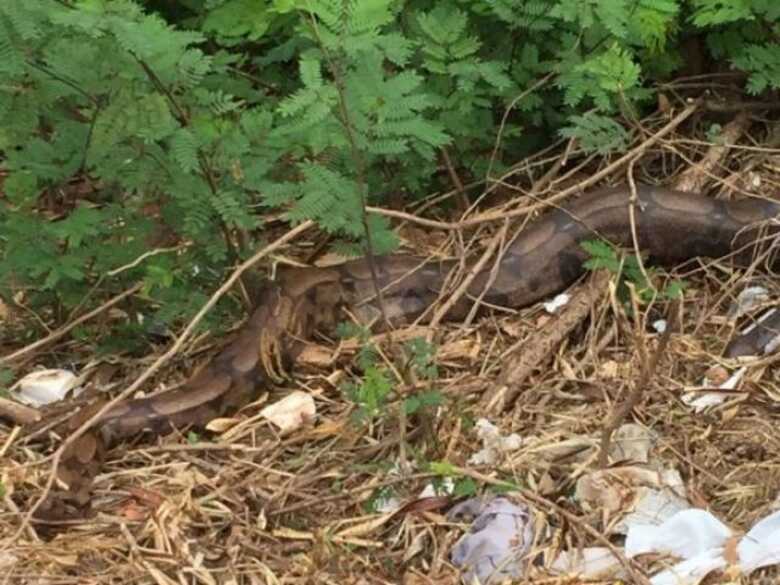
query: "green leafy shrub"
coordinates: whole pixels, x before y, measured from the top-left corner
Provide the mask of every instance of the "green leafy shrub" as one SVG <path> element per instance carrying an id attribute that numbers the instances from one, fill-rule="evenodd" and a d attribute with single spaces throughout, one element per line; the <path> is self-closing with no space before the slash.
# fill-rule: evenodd
<path id="1" fill-rule="evenodd" d="M 558 136 L 576 138 L 584 150 L 603 153 L 622 150 L 631 138 L 622 116 L 634 116 L 653 104 L 653 83 L 670 78 L 684 63 L 683 43 L 688 36 L 703 38 L 713 64 L 721 62 L 748 74 L 746 91 L 756 94 L 780 87 L 779 4 L 771 0 L 437 0 L 183 0 L 179 2 L 114 0 L 0 2 L 0 147 L 4 177 L 0 207 L 0 296 L 26 290 L 25 303 L 51 320 L 65 319 L 75 307 L 83 308 L 142 279 L 147 310 L 169 324 L 192 314 L 194 296 L 213 289 L 231 266 L 265 241 L 264 213 L 279 209 L 291 223 L 312 219 L 333 236 L 335 249 L 346 254 L 391 252 L 398 242 L 385 219 L 366 214 L 365 207 L 396 195 L 412 198 L 452 186 L 440 163 L 446 158 L 464 182 L 497 172 Z M 206 325 L 214 327 L 235 304 L 228 300 Z M 141 257 L 157 247 L 162 253 Z"/>
<path id="2" fill-rule="evenodd" d="M 635 254 L 621 255 L 612 245 L 600 240 L 588 240 L 581 243 L 581 247 L 591 256 L 584 264 L 586 269 L 591 270 L 605 269 L 618 277 L 617 295 L 620 300 L 630 307 L 630 293 L 627 287 L 628 283 L 634 285 L 639 303 L 647 303 L 657 298 L 668 300 L 679 298 L 687 284 L 683 281 L 675 280 L 670 282 L 662 290 L 658 290 L 652 281 L 658 272 L 652 267 L 643 268 Z"/>

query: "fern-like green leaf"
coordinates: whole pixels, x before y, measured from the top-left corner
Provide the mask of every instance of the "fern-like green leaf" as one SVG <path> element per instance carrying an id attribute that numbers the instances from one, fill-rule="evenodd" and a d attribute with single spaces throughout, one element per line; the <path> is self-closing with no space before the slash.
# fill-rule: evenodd
<path id="1" fill-rule="evenodd" d="M 199 166 L 198 157 L 198 147 L 197 142 L 191 131 L 185 128 L 181 128 L 176 131 L 171 140 L 171 151 L 174 158 L 184 173 L 190 173 L 196 170 Z"/>
<path id="2" fill-rule="evenodd" d="M 573 124 L 560 130 L 561 135 L 568 138 L 577 138 L 580 142 L 580 146 L 587 152 L 595 152 L 599 154 L 606 154 L 623 151 L 627 147 L 628 135 L 624 128 L 612 118 L 593 114 L 585 116 L 573 116 L 569 119 Z"/>
<path id="3" fill-rule="evenodd" d="M 693 23 L 700 27 L 714 26 L 744 20 L 752 20 L 754 17 L 750 8 L 750 0 L 693 0 L 692 4 L 694 8 L 693 19 Z"/>

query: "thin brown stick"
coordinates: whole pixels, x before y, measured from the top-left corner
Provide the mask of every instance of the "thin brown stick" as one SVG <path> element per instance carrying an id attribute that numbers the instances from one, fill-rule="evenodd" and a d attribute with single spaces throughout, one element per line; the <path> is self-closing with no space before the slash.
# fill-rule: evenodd
<path id="1" fill-rule="evenodd" d="M 486 249 L 475 265 L 469 268 L 467 276 L 463 280 L 458 287 L 435 312 L 430 323 L 431 331 L 434 331 L 440 322 L 451 308 L 455 305 L 466 292 L 468 288 L 473 281 L 479 274 L 484 266 L 504 239 L 509 223 L 505 223 L 499 231 L 494 236 Z"/>
<path id="2" fill-rule="evenodd" d="M 496 139 L 489 163 L 485 181 L 489 182 L 491 178 L 493 166 L 500 146 L 506 124 L 510 113 L 520 100 L 534 92 L 545 84 L 554 77 L 555 73 L 551 72 L 546 75 L 535 82 L 533 85 L 522 92 L 513 99 L 505 110 L 496 136 Z"/>
<path id="3" fill-rule="evenodd" d="M 675 301 L 670 307 L 666 328 L 661 336 L 656 350 L 648 360 L 646 356 L 646 352 L 642 352 L 643 356 L 640 378 L 635 386 L 629 393 L 625 400 L 615 407 L 611 416 L 602 429 L 599 456 L 599 466 L 604 469 L 608 464 L 608 455 L 611 437 L 613 433 L 623 422 L 628 415 L 639 402 L 654 375 L 661 357 L 665 352 L 670 339 L 677 312 L 677 304 Z M 641 329 L 636 336 L 638 343 L 643 343 Z"/>
<path id="4" fill-rule="evenodd" d="M 78 326 L 115 305 L 142 288 L 143 284 L 139 283 L 117 295 L 105 303 L 46 336 L 20 349 L 0 358 L 0 365 L 9 363 L 21 357 L 61 338 Z"/>
<path id="5" fill-rule="evenodd" d="M 636 217 L 637 209 L 640 204 L 638 197 L 636 184 L 634 178 L 633 170 L 635 159 L 629 163 L 627 170 L 627 177 L 630 190 L 630 195 L 628 208 L 629 214 L 629 220 L 635 257 L 640 271 L 645 280 L 645 283 L 655 291 L 654 286 L 646 270 L 640 249 L 637 231 Z M 640 213 L 643 211 L 639 209 Z"/>
<path id="6" fill-rule="evenodd" d="M 455 194 L 454 194 L 460 212 L 465 212 L 469 206 L 468 200 L 465 195 L 465 191 L 463 183 L 458 175 L 447 150 L 446 147 L 442 147 L 441 150 L 442 158 L 451 180 L 455 188 Z"/>
<path id="7" fill-rule="evenodd" d="M 116 397 L 106 403 L 91 417 L 62 442 L 59 448 L 51 457 L 51 469 L 42 493 L 25 515 L 18 529 L 1 550 L 11 546 L 30 524 L 32 518 L 51 491 L 63 453 L 110 409 L 129 397 L 158 370 L 176 354 L 206 314 L 210 311 L 223 295 L 227 293 L 240 278 L 242 274 L 261 259 L 314 226 L 314 222 L 307 221 L 298 225 L 239 265 L 225 282 L 210 298 L 193 318 L 168 351 L 155 360 L 135 381 Z"/>
<path id="8" fill-rule="evenodd" d="M 643 329 L 640 325 L 639 310 L 635 291 L 631 288 L 631 297 L 636 324 L 634 338 L 640 358 L 641 366 L 640 378 L 623 402 L 615 407 L 609 419 L 602 430 L 599 458 L 600 467 L 605 468 L 608 464 L 608 455 L 611 436 L 640 401 L 654 374 L 660 359 L 668 344 L 677 314 L 677 302 L 671 304 L 666 328 L 661 336 L 658 347 L 652 356 L 648 359 Z M 746 115 L 740 114 L 724 128 L 722 135 L 724 139 L 722 144 L 713 145 L 703 158 L 680 175 L 675 182 L 675 188 L 683 191 L 700 190 L 703 186 L 704 178 L 712 174 L 712 170 L 725 156 L 728 150 L 727 144 L 735 142 L 747 128 L 748 120 Z M 641 258 L 637 236 L 635 212 L 638 201 L 633 173 L 633 159 L 626 170 L 631 193 L 629 212 L 632 240 L 640 269 L 647 283 L 652 285 Z"/>
<path id="9" fill-rule="evenodd" d="M 484 411 L 498 414 L 511 408 L 521 391 L 521 385 L 532 374 L 542 361 L 547 359 L 576 326 L 580 324 L 590 313 L 591 309 L 603 292 L 606 284 L 609 280 L 609 273 L 600 271 L 591 276 L 584 285 L 574 292 L 571 299 L 550 326 L 534 332 L 531 337 L 518 342 L 504 352 L 501 357 L 504 364 L 496 384 L 482 397 L 481 406 Z M 522 346 L 523 352 L 516 353 Z"/>
<path id="10" fill-rule="evenodd" d="M 679 175 L 675 181 L 676 188 L 682 191 L 700 191 L 703 187 L 708 174 L 725 159 L 726 154 L 730 151 L 732 144 L 738 141 L 747 129 L 750 123 L 750 119 L 746 111 L 741 111 L 735 118 L 725 125 L 718 137 L 718 144 L 711 144 L 703 157 Z"/>
<path id="11" fill-rule="evenodd" d="M 581 192 L 594 185 L 617 170 L 643 154 L 650 148 L 674 130 L 697 110 L 700 102 L 696 101 L 688 106 L 658 131 L 623 156 L 608 165 L 582 181 L 561 191 L 543 202 L 532 204 L 513 210 L 503 211 L 493 211 L 467 219 L 456 222 L 443 222 L 417 217 L 407 213 L 367 205 L 366 210 L 373 213 L 404 220 L 424 226 L 446 230 L 459 230 L 489 222 L 521 216 L 540 210 L 573 194 Z M 502 181 L 514 171 L 497 180 Z"/>

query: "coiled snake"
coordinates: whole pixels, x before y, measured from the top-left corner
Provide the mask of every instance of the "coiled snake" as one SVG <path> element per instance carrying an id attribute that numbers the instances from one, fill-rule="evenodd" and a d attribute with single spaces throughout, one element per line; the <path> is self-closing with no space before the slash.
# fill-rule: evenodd
<path id="1" fill-rule="evenodd" d="M 229 345 L 182 387 L 148 398 L 127 401 L 111 410 L 64 454 L 57 476 L 69 487 L 68 497 L 82 504 L 88 501 L 90 485 L 110 444 L 143 432 L 158 434 L 191 425 L 202 425 L 250 401 L 257 388 L 280 379 L 285 361 L 294 360 L 306 338 L 315 330 L 327 330 L 343 319 L 344 308 L 367 323 L 376 317 L 375 286 L 366 260 L 354 260 L 333 268 L 284 268 L 263 292 L 255 312 Z M 447 318 L 463 318 L 481 294 L 483 303 L 517 308 L 527 306 L 572 284 L 583 272 L 584 251 L 578 243 L 598 236 L 618 245 L 632 245 L 630 211 L 631 193 L 627 186 L 594 191 L 545 214 L 517 236 L 501 258 L 496 275 L 486 269 L 477 274 L 463 298 L 453 306 Z M 779 227 L 770 221 L 780 213 L 780 204 L 759 199 L 727 201 L 650 186 L 639 186 L 634 201 L 634 224 L 638 246 L 658 264 L 670 265 L 695 257 L 721 257 L 731 253 L 736 262 L 747 263 L 755 256 L 758 240 L 769 246 Z M 456 265 L 456 261 L 441 261 L 401 255 L 374 259 L 387 317 L 394 325 L 420 317 L 438 299 L 446 276 Z M 742 354 L 751 350 L 748 343 L 729 351 Z"/>

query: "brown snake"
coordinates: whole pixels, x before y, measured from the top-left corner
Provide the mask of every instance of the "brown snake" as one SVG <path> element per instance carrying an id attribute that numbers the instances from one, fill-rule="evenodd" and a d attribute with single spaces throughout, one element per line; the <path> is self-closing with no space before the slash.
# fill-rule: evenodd
<path id="1" fill-rule="evenodd" d="M 286 365 L 295 359 L 305 340 L 314 330 L 328 330 L 345 318 L 345 308 L 362 322 L 376 321 L 375 287 L 366 260 L 355 260 L 332 268 L 283 268 L 261 296 L 258 308 L 229 345 L 182 387 L 152 397 L 127 401 L 109 411 L 65 453 L 57 475 L 70 489 L 56 498 L 87 503 L 91 484 L 110 445 L 143 432 L 157 434 L 192 425 L 200 426 L 249 402 L 259 387 L 281 379 Z M 583 272 L 582 262 L 588 257 L 578 243 L 598 236 L 620 246 L 633 246 L 630 213 L 631 192 L 626 186 L 590 192 L 564 208 L 553 209 L 518 235 L 501 258 L 497 275 L 486 269 L 477 274 L 466 293 L 447 315 L 450 320 L 464 317 L 480 294 L 484 304 L 517 308 L 529 305 L 572 284 Z M 779 227 L 770 221 L 780 213 L 780 204 L 758 199 L 728 201 L 640 185 L 634 207 L 634 223 L 638 246 L 657 264 L 670 265 L 695 257 L 721 257 L 731 253 L 736 263 L 747 264 L 757 252 L 757 240 L 769 247 Z M 400 324 L 421 317 L 439 297 L 446 275 L 459 264 L 454 260 L 440 261 L 408 256 L 386 256 L 375 260 L 386 313 L 391 323 Z M 744 339 L 727 351 L 730 356 L 748 352 L 753 342 Z M 67 428 L 75 428 L 95 410 L 90 406 L 71 419 Z M 52 498 L 40 515 L 54 514 Z"/>

